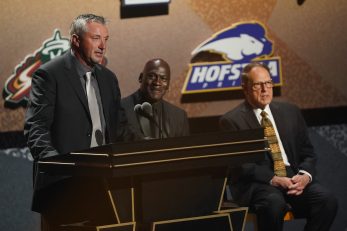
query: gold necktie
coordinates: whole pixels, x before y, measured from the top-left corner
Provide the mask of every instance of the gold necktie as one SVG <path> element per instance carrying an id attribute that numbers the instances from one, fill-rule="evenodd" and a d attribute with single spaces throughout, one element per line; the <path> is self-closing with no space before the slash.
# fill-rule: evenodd
<path id="1" fill-rule="evenodd" d="M 275 130 L 272 123 L 268 117 L 267 118 L 267 114 L 264 110 L 261 113 L 262 118 L 261 122 L 261 126 L 264 128 L 264 132 L 265 136 L 268 140 L 269 145 L 271 152 L 272 157 L 274 164 L 274 172 L 276 176 L 286 176 L 286 169 L 283 160 L 278 142 L 278 140 L 276 136 Z"/>

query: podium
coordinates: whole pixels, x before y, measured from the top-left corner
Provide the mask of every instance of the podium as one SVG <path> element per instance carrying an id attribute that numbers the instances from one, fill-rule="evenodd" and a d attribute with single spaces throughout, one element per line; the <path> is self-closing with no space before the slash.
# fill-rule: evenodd
<path id="1" fill-rule="evenodd" d="M 223 212 L 221 207 L 224 193 L 230 169 L 245 163 L 251 163 L 263 160 L 267 149 L 263 129 L 256 129 L 237 132 L 223 132 L 172 138 L 116 143 L 98 147 L 83 151 L 52 157 L 38 162 L 40 171 L 50 175 L 81 176 L 98 176 L 106 182 L 109 199 L 114 215 L 114 224 L 107 224 L 89 229 L 90 230 L 148 230 L 156 231 L 181 230 L 232 230 L 230 211 Z"/>

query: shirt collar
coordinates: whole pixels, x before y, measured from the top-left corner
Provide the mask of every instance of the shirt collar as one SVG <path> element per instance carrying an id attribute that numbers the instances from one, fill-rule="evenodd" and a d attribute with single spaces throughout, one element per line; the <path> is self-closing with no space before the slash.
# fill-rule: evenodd
<path id="1" fill-rule="evenodd" d="M 260 113 L 264 110 L 262 109 L 258 108 L 254 108 L 253 111 L 255 114 L 258 120 L 260 121 L 262 117 L 261 117 Z M 270 109 L 269 104 L 265 106 L 264 111 L 266 112 L 268 116 L 272 116 L 271 110 Z"/>
<path id="2" fill-rule="evenodd" d="M 93 72 L 94 70 L 94 68 L 90 69 L 92 68 L 87 67 L 80 62 L 76 57 L 73 50 L 71 50 L 72 59 L 75 65 L 77 72 L 80 77 L 83 77 L 86 73 L 87 72 Z"/>

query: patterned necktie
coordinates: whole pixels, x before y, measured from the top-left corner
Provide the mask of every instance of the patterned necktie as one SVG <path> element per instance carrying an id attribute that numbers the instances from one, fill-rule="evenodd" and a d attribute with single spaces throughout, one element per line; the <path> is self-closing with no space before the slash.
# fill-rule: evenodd
<path id="1" fill-rule="evenodd" d="M 275 130 L 272 123 L 268 117 L 267 118 L 267 114 L 264 110 L 261 113 L 262 118 L 261 122 L 261 126 L 264 128 L 264 132 L 265 136 L 268 140 L 269 145 L 271 152 L 272 157 L 274 164 L 274 172 L 276 176 L 286 176 L 286 170 L 279 146 L 277 137 L 276 136 Z"/>
<path id="2" fill-rule="evenodd" d="M 102 127 L 101 125 L 100 114 L 97 100 L 95 90 L 92 84 L 92 73 L 90 72 L 85 73 L 86 79 L 86 91 L 88 100 L 88 104 L 92 122 L 93 127 L 91 143 L 90 147 L 94 147 L 102 144 L 103 142 Z"/>

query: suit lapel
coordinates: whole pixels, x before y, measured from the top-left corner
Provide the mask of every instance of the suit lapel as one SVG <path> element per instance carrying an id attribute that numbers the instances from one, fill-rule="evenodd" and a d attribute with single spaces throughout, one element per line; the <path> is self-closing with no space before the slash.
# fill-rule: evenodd
<path id="1" fill-rule="evenodd" d="M 109 118 L 110 113 L 109 112 L 109 106 L 108 102 L 113 95 L 114 93 L 109 91 L 109 89 L 111 89 L 108 82 L 107 83 L 107 78 L 102 77 L 103 75 L 101 67 L 100 67 L 97 65 L 96 64 L 94 71 L 95 76 L 97 80 L 99 87 L 99 89 L 101 100 L 106 126 L 108 128 L 110 127 L 109 123 L 111 120 L 112 119 L 117 119 L 115 118 Z"/>
<path id="2" fill-rule="evenodd" d="M 287 137 L 286 131 L 287 131 L 291 130 L 287 128 L 288 124 L 286 121 L 287 119 L 285 113 L 280 109 L 279 105 L 275 103 L 271 103 L 270 106 L 271 112 L 273 116 L 279 135 L 284 149 L 288 158 L 289 162 L 292 160 L 289 147 L 287 141 L 288 135 Z"/>
<path id="3" fill-rule="evenodd" d="M 283 138 L 284 140 L 286 128 L 286 124 L 284 120 L 282 119 L 285 119 L 285 115 L 282 114 L 282 112 L 277 104 L 273 103 L 270 104 L 270 109 L 276 125 L 278 132 L 282 141 Z"/>
<path id="4" fill-rule="evenodd" d="M 90 116 L 88 104 L 86 95 L 84 91 L 80 80 L 76 69 L 74 68 L 73 67 L 71 58 L 72 58 L 70 54 L 67 54 L 65 57 L 65 75 L 70 83 L 76 94 L 80 100 L 86 111 L 89 116 Z"/>
<path id="5" fill-rule="evenodd" d="M 141 132 L 142 130 L 140 122 L 140 117 L 137 113 L 133 113 L 133 109 L 137 104 L 141 104 L 140 95 L 139 90 L 138 90 L 130 96 L 130 100 L 129 101 L 130 105 L 127 106 L 130 108 L 131 113 L 128 113 L 129 120 L 132 123 L 136 130 Z"/>
<path id="6" fill-rule="evenodd" d="M 245 101 L 241 110 L 244 114 L 245 121 L 249 127 L 251 129 L 255 129 L 260 127 L 259 121 L 257 119 L 255 115 L 251 106 L 246 102 Z"/>
<path id="7" fill-rule="evenodd" d="M 167 113 L 171 113 L 169 111 L 169 107 L 166 101 L 164 100 L 162 100 L 162 105 L 163 105 L 162 109 L 162 113 L 163 117 L 162 118 L 163 130 L 165 130 L 168 137 L 171 137 L 171 135 L 173 132 L 172 130 L 171 132 L 171 127 L 170 125 L 172 124 L 170 120 L 171 116 Z M 176 126 L 181 126 L 180 124 L 176 124 Z M 165 131 L 163 135 L 165 136 Z"/>

